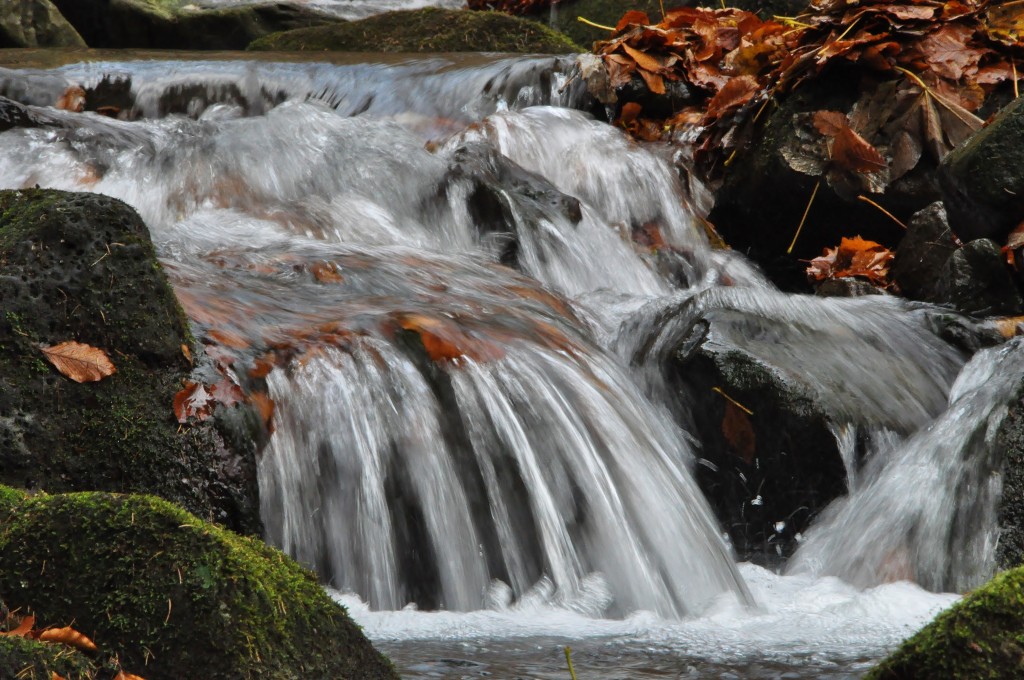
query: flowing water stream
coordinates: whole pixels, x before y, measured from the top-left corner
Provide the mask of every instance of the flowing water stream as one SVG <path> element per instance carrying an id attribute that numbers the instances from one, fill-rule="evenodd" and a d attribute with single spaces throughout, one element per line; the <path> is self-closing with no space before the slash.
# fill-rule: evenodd
<path id="1" fill-rule="evenodd" d="M 575 109 L 590 106 L 566 59 L 473 57 L 347 63 L 289 63 L 270 61 L 87 61 L 50 69 L 22 68 L 0 72 L 0 92 L 30 105 L 40 127 L 0 133 L 0 185 L 94 191 L 122 198 L 141 213 L 198 336 L 230 356 L 240 381 L 257 374 L 276 403 L 274 432 L 259 464 L 262 511 L 269 540 L 314 569 L 408 678 L 567 677 L 562 647 L 569 643 L 580 678 L 713 677 L 855 677 L 946 605 L 991 573 L 999 482 L 991 435 L 1024 368 L 1024 355 L 1014 342 L 970 360 L 934 333 L 930 310 L 889 298 L 821 299 L 778 294 L 741 256 L 709 249 L 677 173 L 666 159 Z M 672 414 L 671 389 L 657 372 L 658 359 L 678 346 L 697 317 L 714 320 L 713 341 L 738 346 L 804 384 L 834 415 L 835 434 L 849 453 L 858 434 L 874 443 L 864 462 L 847 455 L 851 495 L 827 511 L 784 576 L 736 561 L 692 474 L 700 446 Z M 71 85 L 117 93 L 117 118 L 49 109 Z"/>

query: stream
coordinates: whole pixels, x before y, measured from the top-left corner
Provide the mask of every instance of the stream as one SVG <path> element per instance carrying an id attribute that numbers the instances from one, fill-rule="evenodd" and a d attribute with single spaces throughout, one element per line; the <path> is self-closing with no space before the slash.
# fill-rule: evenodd
<path id="1" fill-rule="evenodd" d="M 995 505 L 1000 489 L 990 437 L 1024 368 L 1024 353 L 1015 341 L 967 358 L 933 332 L 928 309 L 885 296 L 828 299 L 779 294 L 741 254 L 711 249 L 695 215 L 707 194 L 682 181 L 665 149 L 640 146 L 582 111 L 593 107 L 569 57 L 338 57 L 332 62 L 299 62 L 246 54 L 201 55 L 13 52 L 0 57 L 0 94 L 30 105 L 46 124 L 0 133 L 0 187 L 40 186 L 113 195 L 139 210 L 198 337 L 227 356 L 243 382 L 256 373 L 275 402 L 274 432 L 259 462 L 261 508 L 268 540 L 314 570 L 406 678 L 567 678 L 566 645 L 580 680 L 624 678 L 854 678 L 994 570 Z M 694 476 L 701 444 L 673 414 L 673 389 L 656 368 L 701 315 L 720 320 L 713 341 L 733 345 L 804 381 L 835 416 L 835 436 L 849 448 L 851 422 L 868 420 L 866 464 L 847 459 L 848 491 L 808 531 L 785 573 L 737 560 Z M 111 117 L 52 108 L 74 86 L 111 97 Z M 637 244 L 642 231 L 660 246 Z"/>

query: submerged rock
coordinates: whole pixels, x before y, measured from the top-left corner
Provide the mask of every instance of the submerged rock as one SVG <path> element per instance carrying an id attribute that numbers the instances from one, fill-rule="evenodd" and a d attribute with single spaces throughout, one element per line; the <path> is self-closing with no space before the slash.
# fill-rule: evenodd
<path id="1" fill-rule="evenodd" d="M 392 666 L 372 646 L 342 608 L 327 596 L 313 576 L 275 549 L 209 524 L 158 498 L 95 493 L 29 497 L 18 504 L 0 530 L 0 587 L 10 607 L 18 607 L 50 625 L 73 625 L 95 642 L 103 654 L 116 655 L 123 667 L 150 680 L 189 678 L 231 679 L 240 678 L 397 678 Z"/>
<path id="2" fill-rule="evenodd" d="M 337 20 L 297 4 L 276 2 L 211 9 L 198 7 L 188 0 L 53 0 L 55 5 L 81 35 L 89 46 L 95 48 L 208 49 L 225 50 L 242 49 L 253 40 L 278 31 L 331 23 Z"/>
<path id="3" fill-rule="evenodd" d="M 983 679 L 1020 678 L 1024 672 L 1024 567 L 1001 574 L 968 595 L 912 637 L 866 676 L 868 680 L 896 680 L 960 678 Z"/>
<path id="4" fill-rule="evenodd" d="M 583 51 L 579 47 L 563 36 L 537 22 L 493 12 L 476 12 L 428 8 L 389 12 L 358 21 L 338 23 L 326 26 L 293 30 L 266 36 L 248 45 L 250 50 L 275 51 L 356 51 L 379 52 L 464 52 L 468 51 L 563 54 Z"/>
<path id="5" fill-rule="evenodd" d="M 85 47 L 86 43 L 71 24 L 62 15 L 50 0 L 30 0 L 26 2 L 8 3 L 0 17 L 0 47 L 6 48 L 45 47 Z"/>
<path id="6" fill-rule="evenodd" d="M 0 421 L 0 484 L 51 491 L 92 490 L 151 492 L 178 503 L 200 515 L 244 532 L 258 533 L 260 525 L 255 474 L 255 439 L 236 429 L 214 426 L 211 421 L 181 428 L 173 414 L 173 399 L 191 368 L 182 350 L 193 343 L 185 318 L 155 256 L 148 232 L 138 215 L 124 203 L 105 196 L 44 190 L 0 191 Z M 74 340 L 106 351 L 118 372 L 101 382 L 78 384 L 61 376 L 46 361 L 39 348 Z"/>

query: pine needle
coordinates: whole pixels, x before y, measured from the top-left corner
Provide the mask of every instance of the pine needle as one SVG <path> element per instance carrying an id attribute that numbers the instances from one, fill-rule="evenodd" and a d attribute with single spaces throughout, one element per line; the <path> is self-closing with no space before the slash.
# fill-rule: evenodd
<path id="1" fill-rule="evenodd" d="M 1011 59 L 1011 64 L 1013 80 L 1014 94 L 1015 98 L 1020 96 L 1018 85 L 1018 77 L 1015 63 L 1015 59 Z"/>
<path id="2" fill-rule="evenodd" d="M 821 183 L 819 179 L 815 185 L 802 217 L 792 240 L 787 250 L 787 254 L 791 254 L 804 225 Z"/>
<path id="3" fill-rule="evenodd" d="M 711 388 L 711 390 L 719 394 L 735 406 L 743 411 L 748 415 L 753 416 L 753 411 L 743 405 L 728 395 L 720 388 L 716 386 Z"/>
<path id="4" fill-rule="evenodd" d="M 662 17 L 663 21 L 667 18 L 665 9 L 664 0 L 659 0 L 659 3 Z"/>
<path id="5" fill-rule="evenodd" d="M 571 657 L 571 649 L 568 645 L 564 649 L 566 659 L 571 678 L 573 680 L 578 680 L 574 670 Z"/>
<path id="6" fill-rule="evenodd" d="M 879 204 L 871 199 L 863 195 L 858 195 L 857 199 L 867 203 L 873 206 L 891 219 L 902 228 L 906 230 L 909 227 L 897 218 L 890 212 L 884 208 Z"/>
<path id="7" fill-rule="evenodd" d="M 610 32 L 614 32 L 616 28 L 595 23 L 581 16 L 577 16 L 577 21 L 589 26 L 591 26 L 599 29 L 606 30 Z"/>

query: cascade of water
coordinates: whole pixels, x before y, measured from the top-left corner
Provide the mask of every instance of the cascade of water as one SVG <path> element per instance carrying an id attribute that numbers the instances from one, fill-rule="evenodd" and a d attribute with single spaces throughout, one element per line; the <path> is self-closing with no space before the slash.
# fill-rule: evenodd
<path id="1" fill-rule="evenodd" d="M 1018 339 L 1000 347 L 981 351 L 966 365 L 951 391 L 948 408 L 935 421 L 892 450 L 878 470 L 865 480 L 856 492 L 832 505 L 795 557 L 791 571 L 836 575 L 863 587 L 901 579 L 914 580 L 933 590 L 967 590 L 989 577 L 994 569 L 996 531 L 995 512 L 1001 488 L 998 472 L 1002 454 L 993 447 L 995 433 L 1024 374 L 1024 348 Z"/>
<path id="2" fill-rule="evenodd" d="M 218 329 L 243 339 L 239 367 L 275 351 L 283 357 L 266 382 L 277 405 L 276 429 L 259 467 L 268 536 L 335 584 L 355 591 L 377 608 L 396 609 L 408 603 L 471 610 L 503 598 L 502 580 L 516 597 L 551 589 L 558 601 L 594 613 L 648 609 L 672 616 L 698 611 L 718 593 L 750 598 L 690 473 L 692 446 L 651 387 L 646 396 L 629 368 L 653 369 L 669 352 L 680 351 L 697 322 L 710 324 L 710 342 L 739 349 L 768 364 L 826 405 L 845 448 L 856 495 L 801 554 L 802 563 L 866 583 L 893 561 L 912 561 L 916 574 L 934 588 L 971 582 L 989 563 L 937 564 L 933 553 L 985 512 L 968 509 L 938 520 L 956 489 L 972 486 L 996 493 L 984 470 L 932 469 L 933 495 L 911 508 L 894 472 L 961 436 L 963 452 L 984 438 L 984 427 L 956 433 L 955 418 L 986 419 L 1010 387 L 997 380 L 970 382 L 989 359 L 977 358 L 958 383 L 948 413 L 902 446 L 893 444 L 939 415 L 963 358 L 931 331 L 929 311 L 887 297 L 825 300 L 779 294 L 735 254 L 711 253 L 692 220 L 678 179 L 669 164 L 582 114 L 540 104 L 571 104 L 578 93 L 559 93 L 567 66 L 558 60 L 525 58 L 467 65 L 445 60 L 352 66 L 226 62 L 76 65 L 50 72 L 4 73 L 0 90 L 37 104 L 48 104 L 70 84 L 95 85 L 111 73 L 129 79 L 137 119 L 129 121 L 48 110 L 42 127 L 0 134 L 0 184 L 96 191 L 122 198 L 142 213 L 200 338 Z M 866 466 L 856 460 L 852 422 L 872 422 L 879 449 Z M 857 531 L 865 543 L 841 543 L 839 536 Z M 898 512 L 897 530 L 884 534 Z"/>

